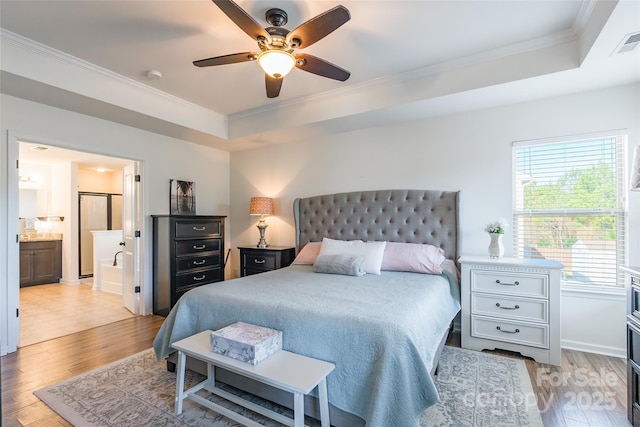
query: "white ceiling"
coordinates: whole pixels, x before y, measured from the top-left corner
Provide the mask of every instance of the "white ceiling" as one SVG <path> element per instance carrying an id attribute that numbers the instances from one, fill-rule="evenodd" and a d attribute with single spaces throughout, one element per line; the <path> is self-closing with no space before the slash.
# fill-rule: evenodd
<path id="1" fill-rule="evenodd" d="M 121 171 L 127 165 L 131 164 L 132 160 L 123 159 L 99 155 L 91 153 L 75 151 L 53 146 L 28 142 L 20 142 L 19 147 L 19 155 L 20 163 L 25 162 L 36 168 L 41 165 L 67 164 L 70 162 L 76 162 L 80 168 L 101 169 L 105 172 Z"/>
<path id="2" fill-rule="evenodd" d="M 317 56 L 350 70 L 351 78 L 343 83 L 294 69 L 285 79 L 279 98 L 266 98 L 263 75 L 256 62 L 201 68 L 191 65 L 194 60 L 232 53 L 258 50 L 256 44 L 209 0 L 157 1 L 96 0 L 88 1 L 0 1 L 2 52 L 0 87 L 3 92 L 230 151 L 276 142 L 293 141 L 306 135 L 336 132 L 404 120 L 413 119 L 640 81 L 640 47 L 627 54 L 611 55 L 624 37 L 640 30 L 640 1 L 555 0 L 485 1 L 383 1 L 353 0 L 340 3 L 350 9 L 351 20 L 324 39 L 301 51 Z M 338 4 L 333 1 L 236 1 L 263 26 L 265 10 L 276 6 L 289 13 L 288 30 Z M 163 79 L 149 80 L 147 70 L 160 70 Z"/>

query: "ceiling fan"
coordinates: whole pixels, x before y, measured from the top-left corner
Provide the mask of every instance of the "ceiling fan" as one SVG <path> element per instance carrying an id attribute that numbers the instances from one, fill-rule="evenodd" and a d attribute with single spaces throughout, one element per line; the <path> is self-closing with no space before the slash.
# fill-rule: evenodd
<path id="1" fill-rule="evenodd" d="M 307 21 L 290 31 L 282 27 L 288 22 L 288 17 L 285 11 L 277 8 L 268 9 L 265 15 L 266 21 L 272 26 L 263 28 L 248 14 L 234 2 L 230 0 L 212 0 L 235 24 L 252 38 L 257 41 L 260 52 L 243 52 L 193 61 L 194 66 L 206 67 L 252 61 L 256 60 L 265 72 L 265 81 L 267 97 L 274 98 L 279 95 L 283 79 L 294 66 L 302 70 L 321 76 L 345 82 L 350 76 L 350 72 L 318 57 L 303 53 L 292 53 L 295 49 L 308 47 L 336 30 L 350 19 L 350 12 L 343 6 L 339 5 Z"/>

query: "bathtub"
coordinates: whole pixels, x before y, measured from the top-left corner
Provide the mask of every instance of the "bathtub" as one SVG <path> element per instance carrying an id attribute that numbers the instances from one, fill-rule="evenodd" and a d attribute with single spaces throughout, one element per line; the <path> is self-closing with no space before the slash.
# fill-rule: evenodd
<path id="1" fill-rule="evenodd" d="M 96 288 L 103 291 L 110 292 L 122 295 L 123 289 L 123 273 L 121 261 L 116 267 L 112 265 L 113 261 L 109 262 L 103 262 L 100 266 L 100 276 Z"/>

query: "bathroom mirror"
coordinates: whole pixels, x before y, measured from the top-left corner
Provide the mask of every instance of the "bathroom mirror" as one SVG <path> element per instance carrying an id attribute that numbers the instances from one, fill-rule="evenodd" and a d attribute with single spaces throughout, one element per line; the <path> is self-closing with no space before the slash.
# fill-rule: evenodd
<path id="1" fill-rule="evenodd" d="M 28 189 L 19 189 L 19 218 L 32 218 L 38 216 L 38 190 Z"/>
<path id="2" fill-rule="evenodd" d="M 51 214 L 49 202 L 49 195 L 47 190 L 39 189 L 25 189 L 21 188 L 19 191 L 19 217 L 22 218 L 46 217 Z"/>

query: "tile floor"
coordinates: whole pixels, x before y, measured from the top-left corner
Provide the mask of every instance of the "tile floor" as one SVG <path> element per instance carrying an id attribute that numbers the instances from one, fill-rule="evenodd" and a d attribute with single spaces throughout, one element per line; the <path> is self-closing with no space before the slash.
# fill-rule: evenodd
<path id="1" fill-rule="evenodd" d="M 122 305 L 122 296 L 104 291 L 94 291 L 91 284 L 83 283 L 79 285 L 49 284 L 20 288 L 20 348 L 25 346 L 126 319 L 134 316 Z"/>

